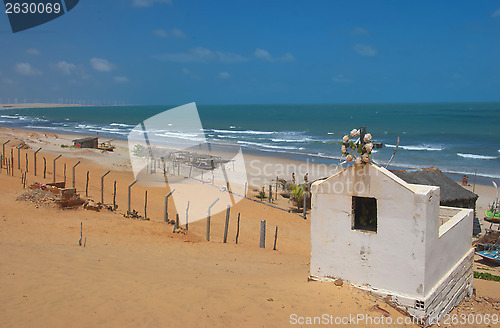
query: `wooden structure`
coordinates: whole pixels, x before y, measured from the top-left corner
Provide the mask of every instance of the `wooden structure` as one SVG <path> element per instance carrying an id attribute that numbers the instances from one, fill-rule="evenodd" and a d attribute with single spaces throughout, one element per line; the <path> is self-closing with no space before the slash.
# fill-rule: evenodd
<path id="1" fill-rule="evenodd" d="M 96 137 L 84 137 L 86 138 L 74 139 L 73 141 L 75 149 L 76 148 L 98 148 L 98 138 Z"/>

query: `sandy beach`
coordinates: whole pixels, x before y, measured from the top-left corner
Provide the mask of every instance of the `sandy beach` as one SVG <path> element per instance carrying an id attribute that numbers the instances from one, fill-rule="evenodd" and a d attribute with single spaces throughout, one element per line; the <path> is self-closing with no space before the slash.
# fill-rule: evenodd
<path id="1" fill-rule="evenodd" d="M 15 168 L 13 176 L 7 176 L 5 168 L 0 171 L 0 209 L 0 264 L 1 285 L 0 314 L 5 326 L 24 327 L 36 325 L 46 327 L 133 326 L 282 327 L 291 325 L 291 316 L 320 316 L 324 314 L 340 317 L 363 315 L 373 317 L 389 316 L 394 320 L 406 317 L 381 300 L 344 283 L 341 287 L 331 283 L 308 282 L 310 253 L 310 221 L 293 212 L 287 198 L 280 197 L 272 204 L 282 209 L 243 199 L 231 208 L 228 242 L 223 244 L 225 217 L 224 211 L 212 215 L 211 240 L 205 241 L 206 219 L 190 223 L 188 231 L 172 233 L 173 226 L 163 222 L 164 197 L 170 187 L 145 187 L 139 184 L 133 186 L 131 207 L 143 215 L 145 190 L 148 191 L 148 221 L 124 218 L 127 208 L 127 186 L 134 181 L 126 141 L 114 140 L 115 152 L 105 152 L 93 149 L 62 148 L 61 145 L 70 145 L 77 136 L 0 128 L 0 141 L 6 143 L 6 153 L 10 154 L 12 146 L 25 142 L 28 147 L 20 150 L 20 165 L 17 169 L 17 149 L 13 148 Z M 66 183 L 72 183 L 71 167 L 78 161 L 75 178 L 77 192 L 85 197 L 87 170 L 90 176 L 88 198 L 100 201 L 100 178 L 109 170 L 104 187 L 104 200 L 108 205 L 112 202 L 114 180 L 117 186 L 116 200 L 117 212 L 104 210 L 99 213 L 82 209 L 62 209 L 15 200 L 24 192 L 20 173 L 25 171 L 28 157 L 27 183 L 48 183 L 54 179 L 52 164 L 56 155 L 63 155 L 57 161 L 56 181 L 64 181 L 64 165 L 66 165 Z M 247 167 L 247 173 L 256 181 L 248 187 L 248 197 L 254 199 L 260 187 L 268 184 L 277 177 L 288 180 L 294 171 L 300 183 L 305 170 L 311 180 L 327 176 L 336 168 L 275 157 L 245 155 L 245 161 L 254 163 Z M 499 313 L 500 283 L 475 279 L 476 296 L 462 303 L 453 313 Z M 479 195 L 477 210 L 481 219 L 485 209 L 496 198 L 493 186 L 475 185 L 475 192 Z M 259 231 L 262 218 L 267 220 L 266 249 L 259 248 Z M 184 213 L 170 199 L 168 218 Z M 476 259 L 475 266 L 487 269 L 499 276 L 499 267 L 491 267 Z M 237 214 L 241 215 L 239 243 L 235 244 Z M 204 188 L 192 189 L 192 200 L 203 196 Z M 272 249 L 276 226 L 279 230 L 276 251 Z M 34 173 L 33 154 L 38 148 L 36 177 Z M 81 224 L 85 246 L 79 246 Z M 43 157 L 47 164 L 46 178 L 43 178 Z M 357 326 L 370 328 L 370 322 L 362 321 Z M 388 326 L 416 326 L 412 324 L 393 324 Z M 483 230 L 490 225 L 482 221 Z"/>

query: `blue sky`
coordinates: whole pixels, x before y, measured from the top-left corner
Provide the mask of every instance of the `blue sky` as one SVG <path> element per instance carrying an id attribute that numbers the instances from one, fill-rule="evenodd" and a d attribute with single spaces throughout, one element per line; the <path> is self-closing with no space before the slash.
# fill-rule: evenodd
<path id="1" fill-rule="evenodd" d="M 31 101 L 55 102 L 59 101 L 110 104 L 117 103 L 154 105 L 187 103 L 194 101 L 200 104 L 327 103 L 500 101 L 500 1 L 273 1 L 81 0 L 78 6 L 63 16 L 39 27 L 12 34 L 6 13 L 0 13 L 0 102 Z"/>

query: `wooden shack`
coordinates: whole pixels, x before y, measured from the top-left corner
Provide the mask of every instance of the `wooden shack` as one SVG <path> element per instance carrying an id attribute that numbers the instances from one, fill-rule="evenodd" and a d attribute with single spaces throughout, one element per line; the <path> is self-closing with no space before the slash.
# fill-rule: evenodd
<path id="1" fill-rule="evenodd" d="M 98 138 L 96 137 L 84 137 L 86 138 L 74 139 L 73 141 L 75 149 L 76 148 L 98 148 Z"/>

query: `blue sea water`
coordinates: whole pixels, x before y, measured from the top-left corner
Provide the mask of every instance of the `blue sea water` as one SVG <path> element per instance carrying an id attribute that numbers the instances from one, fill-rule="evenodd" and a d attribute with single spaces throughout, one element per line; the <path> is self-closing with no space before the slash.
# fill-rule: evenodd
<path id="1" fill-rule="evenodd" d="M 373 159 L 380 164 L 386 163 L 393 153 L 399 136 L 400 144 L 391 166 L 402 168 L 416 168 L 434 166 L 446 172 L 472 175 L 475 171 L 478 175 L 500 178 L 500 103 L 424 103 L 420 104 L 326 104 L 304 105 L 197 105 L 206 137 L 214 144 L 221 146 L 235 144 L 241 146 L 244 151 L 272 156 L 280 156 L 336 165 L 340 156 L 338 141 L 352 129 L 366 126 L 376 142 L 382 142 L 384 147 L 373 152 Z M 9 127 L 91 135 L 97 135 L 125 140 L 131 128 L 149 117 L 174 107 L 175 105 L 155 106 L 80 107 L 32 109 L 0 109 L 0 125 Z M 189 138 L 189 134 L 183 134 L 177 131 L 168 131 L 179 134 L 180 138 Z"/>

